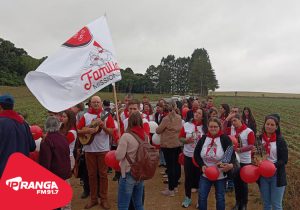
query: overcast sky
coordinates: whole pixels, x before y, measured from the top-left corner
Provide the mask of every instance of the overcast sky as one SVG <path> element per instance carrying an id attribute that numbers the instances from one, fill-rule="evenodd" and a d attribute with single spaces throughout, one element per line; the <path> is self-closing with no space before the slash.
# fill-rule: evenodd
<path id="1" fill-rule="evenodd" d="M 38 58 L 51 55 L 67 40 L 85 25 L 106 13 L 119 64 L 122 68 L 131 67 L 135 73 L 144 73 L 150 65 L 158 65 L 162 57 L 172 54 L 176 57 L 189 57 L 196 48 L 205 48 L 208 52 L 212 65 L 215 70 L 220 87 L 219 91 L 259 91 L 300 93 L 300 0 L 205 0 L 125 0 L 121 1 L 107 0 L 0 0 L 0 37 L 13 42 L 17 47 L 25 49 L 31 56 Z"/>

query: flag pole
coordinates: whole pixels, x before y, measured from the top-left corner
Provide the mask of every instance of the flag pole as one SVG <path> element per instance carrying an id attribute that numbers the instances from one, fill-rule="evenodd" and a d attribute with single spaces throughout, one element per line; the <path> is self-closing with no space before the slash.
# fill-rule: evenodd
<path id="1" fill-rule="evenodd" d="M 120 126 L 119 115 L 119 110 L 118 106 L 117 97 L 115 83 L 112 83 L 114 96 L 115 104 L 116 112 L 118 127 L 118 132 L 120 138 L 121 136 Z"/>

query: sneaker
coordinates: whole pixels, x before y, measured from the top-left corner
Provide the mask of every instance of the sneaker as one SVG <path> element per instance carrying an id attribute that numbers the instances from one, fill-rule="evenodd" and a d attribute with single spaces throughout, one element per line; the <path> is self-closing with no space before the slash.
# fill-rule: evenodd
<path id="1" fill-rule="evenodd" d="M 178 187 L 175 187 L 174 190 L 175 193 L 178 193 Z M 165 190 L 168 190 L 170 188 L 166 187 Z"/>
<path id="2" fill-rule="evenodd" d="M 174 189 L 173 191 L 171 191 L 167 189 L 162 191 L 161 190 L 161 194 L 167 196 L 174 197 L 175 195 Z"/>
<path id="3" fill-rule="evenodd" d="M 182 203 L 182 207 L 187 208 L 191 205 L 192 201 L 190 198 L 186 197 L 185 197 L 184 201 Z"/>
<path id="4" fill-rule="evenodd" d="M 195 188 L 192 188 L 191 191 L 193 193 L 197 192 L 199 190 Z"/>

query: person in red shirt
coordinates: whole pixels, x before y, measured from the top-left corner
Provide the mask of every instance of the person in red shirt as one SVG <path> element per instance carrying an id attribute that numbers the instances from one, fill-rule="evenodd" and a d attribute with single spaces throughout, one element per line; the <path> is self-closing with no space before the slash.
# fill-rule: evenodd
<path id="1" fill-rule="evenodd" d="M 85 209 L 89 209 L 98 204 L 97 195 L 97 188 L 98 182 L 99 184 L 99 191 L 101 202 L 100 204 L 103 209 L 109 209 L 110 205 L 108 201 L 108 183 L 107 172 L 108 168 L 105 162 L 105 157 L 106 153 L 110 150 L 109 143 L 109 136 L 112 136 L 115 126 L 114 121 L 110 113 L 107 118 L 103 121 L 99 118 L 105 114 L 102 108 L 102 102 L 100 96 L 93 96 L 91 99 L 91 106 L 87 113 L 85 113 L 78 123 L 77 127 L 79 135 L 90 134 L 95 134 L 94 139 L 91 144 L 83 146 L 85 152 L 85 156 L 87 165 L 89 179 L 91 200 L 85 207 Z M 98 128 L 92 128 L 88 127 L 93 121 L 97 121 L 101 130 L 99 133 Z M 99 175 L 99 182 L 97 180 L 97 172 Z"/>

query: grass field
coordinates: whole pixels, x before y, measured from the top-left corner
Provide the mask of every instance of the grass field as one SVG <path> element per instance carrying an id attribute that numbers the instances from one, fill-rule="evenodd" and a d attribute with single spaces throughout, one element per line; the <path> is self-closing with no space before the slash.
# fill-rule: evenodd
<path id="1" fill-rule="evenodd" d="M 241 109 L 246 106 L 250 107 L 256 119 L 258 126 L 258 130 L 260 132 L 264 118 L 267 114 L 274 113 L 279 113 L 281 117 L 281 127 L 285 138 L 288 143 L 289 151 L 289 162 L 287 166 L 288 185 L 286 191 L 284 202 L 284 209 L 298 209 L 300 205 L 299 195 L 300 197 L 300 175 L 299 177 L 300 169 L 300 113 L 298 109 L 300 106 L 300 99 L 297 94 L 287 95 L 283 94 L 269 95 L 266 93 L 248 94 L 244 92 L 242 96 L 238 91 L 237 96 L 226 96 L 226 94 L 222 94 L 214 93 L 214 102 L 217 107 L 222 103 L 227 103 L 231 106 L 239 106 Z M 27 113 L 28 117 L 27 119 L 30 124 L 37 123 L 35 124 L 43 125 L 46 115 L 46 111 L 33 96 L 27 88 L 23 87 L 0 87 L 0 94 L 9 93 L 15 97 L 16 103 L 15 109 L 22 113 Z M 113 97 L 112 93 L 99 93 L 102 99 L 112 99 Z M 150 95 L 151 101 L 156 101 L 160 98 L 168 96 L 166 95 Z M 136 94 L 135 97 L 141 99 L 144 94 Z M 118 97 L 123 100 L 124 94 L 119 94 Z M 259 203 L 259 194 L 255 200 Z M 234 92 L 229 93 L 234 95 Z"/>

